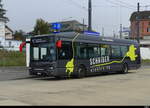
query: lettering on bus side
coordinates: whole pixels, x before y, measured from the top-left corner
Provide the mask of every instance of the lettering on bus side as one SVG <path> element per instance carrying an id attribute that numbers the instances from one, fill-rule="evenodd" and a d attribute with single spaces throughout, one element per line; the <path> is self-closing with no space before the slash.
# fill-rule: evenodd
<path id="1" fill-rule="evenodd" d="M 90 70 L 93 74 L 93 72 L 98 72 L 106 70 L 111 70 L 111 67 L 107 65 L 105 67 L 103 64 L 110 62 L 110 57 L 108 56 L 102 56 L 104 57 L 90 58 Z M 96 65 L 98 66 L 95 66 Z"/>
<path id="2" fill-rule="evenodd" d="M 94 73 L 103 71 L 107 70 L 111 70 L 111 67 L 109 66 L 101 66 L 97 67 L 93 67 L 95 68 L 92 67 L 90 70 L 91 73 Z"/>
<path id="3" fill-rule="evenodd" d="M 101 64 L 105 63 L 110 62 L 110 57 L 108 56 L 104 56 L 104 57 L 90 58 L 90 66 Z"/>

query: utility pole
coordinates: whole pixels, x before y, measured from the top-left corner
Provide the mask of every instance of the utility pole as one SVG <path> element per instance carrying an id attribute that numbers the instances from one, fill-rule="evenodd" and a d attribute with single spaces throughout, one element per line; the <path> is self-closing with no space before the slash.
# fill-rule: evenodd
<path id="1" fill-rule="evenodd" d="M 120 24 L 120 39 L 122 39 L 122 24 Z"/>
<path id="2" fill-rule="evenodd" d="M 140 3 L 138 3 L 137 6 L 137 40 L 139 44 L 140 42 Z"/>
<path id="3" fill-rule="evenodd" d="M 116 38 L 116 35 L 114 29 L 113 32 L 113 37 Z"/>
<path id="4" fill-rule="evenodd" d="M 104 27 L 102 27 L 102 37 L 104 37 L 104 31 L 105 33 L 104 28 Z"/>
<path id="5" fill-rule="evenodd" d="M 83 17 L 83 33 L 85 30 L 85 21 Z"/>
<path id="6" fill-rule="evenodd" d="M 88 0 L 88 31 L 92 31 L 92 0 Z"/>

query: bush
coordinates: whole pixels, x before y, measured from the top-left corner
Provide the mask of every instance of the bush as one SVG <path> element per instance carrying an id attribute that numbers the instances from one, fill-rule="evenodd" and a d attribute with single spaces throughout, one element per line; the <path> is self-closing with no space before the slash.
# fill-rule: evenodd
<path id="1" fill-rule="evenodd" d="M 150 63 L 150 59 L 146 59 L 148 60 L 142 60 L 143 63 Z"/>
<path id="2" fill-rule="evenodd" d="M 25 53 L 22 53 L 14 51 L 10 51 L 0 50 L 0 66 L 25 66 L 26 64 L 26 57 Z"/>

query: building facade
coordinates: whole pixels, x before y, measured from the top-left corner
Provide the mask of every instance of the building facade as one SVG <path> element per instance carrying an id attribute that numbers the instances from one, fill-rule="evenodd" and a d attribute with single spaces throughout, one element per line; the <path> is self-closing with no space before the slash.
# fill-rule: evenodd
<path id="1" fill-rule="evenodd" d="M 11 29 L 6 25 L 5 28 L 5 39 L 8 40 L 13 40 L 14 38 L 13 34 L 13 30 Z"/>
<path id="2" fill-rule="evenodd" d="M 139 19 L 139 25 L 140 39 L 141 51 L 141 55 L 142 59 L 150 59 L 150 11 L 141 11 L 139 14 L 139 16 L 137 12 L 135 12 L 132 14 L 130 19 L 131 23 L 131 33 L 130 38 L 133 39 L 137 39 L 137 33 L 138 27 L 137 29 L 138 25 L 137 26 L 138 22 Z"/>
<path id="3" fill-rule="evenodd" d="M 5 37 L 5 27 L 7 22 L 9 21 L 7 17 L 5 17 L 6 11 L 7 10 L 3 9 L 3 6 L 1 2 L 3 1 L 1 0 L 0 1 L 0 37 Z"/>
<path id="4" fill-rule="evenodd" d="M 130 19 L 131 23 L 131 34 L 130 38 L 135 39 L 137 38 L 137 31 L 138 27 L 137 29 L 138 25 L 137 27 L 138 18 L 139 20 L 140 34 L 140 38 L 143 39 L 150 39 L 150 11 L 141 11 L 139 14 L 139 18 L 138 16 L 137 12 L 135 12 L 132 14 Z"/>
<path id="5" fill-rule="evenodd" d="M 0 49 L 12 51 L 19 51 L 19 47 L 22 42 L 20 41 L 12 40 L 14 39 L 13 35 L 13 31 L 5 24 L 10 20 L 6 17 L 5 18 L 6 11 L 7 10 L 3 9 L 3 6 L 1 2 L 3 1 L 1 0 L 0 1 Z"/>

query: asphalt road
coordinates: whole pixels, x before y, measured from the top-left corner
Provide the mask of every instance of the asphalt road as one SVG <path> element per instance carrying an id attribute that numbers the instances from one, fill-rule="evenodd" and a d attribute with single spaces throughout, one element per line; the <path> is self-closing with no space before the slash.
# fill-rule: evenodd
<path id="1" fill-rule="evenodd" d="M 27 79 L 34 78 L 30 76 L 28 72 L 28 69 L 25 67 L 0 67 L 0 81 L 15 80 L 23 79 Z M 150 64 L 144 64 L 141 68 L 141 69 L 148 68 L 149 68 Z"/>
<path id="2" fill-rule="evenodd" d="M 29 70 L 25 67 L 0 67 L 0 81 L 15 80 L 20 79 L 29 78 L 32 76 L 29 76 L 28 71 Z"/>
<path id="3" fill-rule="evenodd" d="M 0 81 L 0 105 L 34 105 L 68 105 L 99 105 L 106 106 L 104 105 L 110 106 L 115 105 L 127 105 L 150 106 L 150 67 L 148 66 L 143 66 L 142 68 L 138 70 L 130 71 L 129 74 L 118 74 L 104 75 L 92 77 L 89 77 L 81 79 L 59 80 L 58 80 L 51 78 L 33 78 L 12 80 L 9 79 L 20 78 L 26 77 L 23 75 L 27 75 L 26 78 L 29 76 L 23 68 L 18 68 L 13 70 L 13 68 L 7 68 L 6 70 L 3 68 L 5 70 L 3 74 L 8 72 L 8 74 L 13 76 L 14 77 L 9 78 L 5 78 L 10 80 L 6 81 Z M 18 73 L 18 74 L 14 76 L 15 75 L 9 74 L 8 70 L 14 74 Z M 26 73 L 24 74 L 19 72 L 22 72 L 21 71 Z"/>

